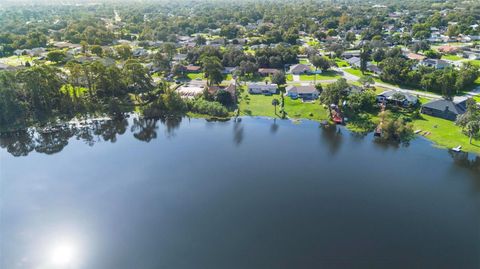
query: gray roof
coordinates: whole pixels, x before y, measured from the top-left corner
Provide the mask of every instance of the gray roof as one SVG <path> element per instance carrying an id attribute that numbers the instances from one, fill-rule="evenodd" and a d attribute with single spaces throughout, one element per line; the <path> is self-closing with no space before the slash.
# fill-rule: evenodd
<path id="1" fill-rule="evenodd" d="M 346 60 L 350 65 L 356 64 L 354 63 L 358 63 L 362 60 L 358 57 L 352 57 Z"/>
<path id="2" fill-rule="evenodd" d="M 447 109 L 453 113 L 458 115 L 462 114 L 466 112 L 466 101 L 456 102 L 449 100 L 442 99 L 440 100 L 435 100 L 430 102 L 423 105 L 423 107 L 428 108 L 434 110 L 443 111 L 447 110 Z"/>
<path id="3" fill-rule="evenodd" d="M 310 67 L 308 65 L 302 64 L 297 64 L 293 66 L 292 66 L 290 70 L 292 72 L 296 72 L 311 71 Z"/>
<path id="4" fill-rule="evenodd" d="M 403 95 L 408 102 L 412 103 L 416 103 L 418 100 L 419 99 L 415 96 L 408 93 L 405 93 L 400 91 L 392 90 L 388 90 L 390 91 L 385 91 L 378 95 L 379 96 L 384 96 L 385 98 L 393 100 L 393 98 L 392 98 L 395 94 L 399 94 Z"/>
<path id="5" fill-rule="evenodd" d="M 296 86 L 291 85 L 286 88 L 287 92 L 295 92 L 298 94 L 311 94 L 317 92 L 318 94 L 318 90 L 312 85 L 308 85 Z"/>

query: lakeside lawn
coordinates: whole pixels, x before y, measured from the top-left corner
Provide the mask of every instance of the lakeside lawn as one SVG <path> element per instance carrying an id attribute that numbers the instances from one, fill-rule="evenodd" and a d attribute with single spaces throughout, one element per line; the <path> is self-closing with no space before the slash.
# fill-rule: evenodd
<path id="1" fill-rule="evenodd" d="M 281 101 L 281 96 L 277 94 L 271 96 L 267 96 L 259 94 L 249 94 L 245 91 L 241 93 L 241 97 L 239 103 L 240 115 L 247 116 L 263 116 L 280 118 L 280 106 L 277 106 L 277 116 L 274 112 L 274 107 L 271 102 L 275 98 Z M 306 119 L 319 121 L 328 119 L 328 112 L 324 107 L 320 105 L 318 100 L 311 103 L 304 103 L 301 99 L 293 100 L 289 97 L 285 97 L 285 110 L 289 118 L 300 119 Z"/>
<path id="2" fill-rule="evenodd" d="M 451 148 L 461 145 L 463 150 L 476 153 L 480 153 L 480 141 L 474 138 L 472 141 L 472 145 L 469 144 L 469 137 L 463 134 L 460 127 L 456 126 L 454 122 L 443 119 L 421 114 L 422 119 L 414 120 L 413 122 L 414 130 L 419 130 L 431 132 L 431 134 L 425 137 L 430 140 L 440 147 Z"/>

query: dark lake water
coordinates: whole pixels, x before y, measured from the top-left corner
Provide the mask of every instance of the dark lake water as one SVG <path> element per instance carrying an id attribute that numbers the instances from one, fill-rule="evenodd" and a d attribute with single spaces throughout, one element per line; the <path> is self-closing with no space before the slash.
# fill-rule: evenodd
<path id="1" fill-rule="evenodd" d="M 359 136 L 337 127 L 325 128 L 314 122 L 295 123 L 268 119 L 245 118 L 240 122 L 208 122 L 202 119 L 163 121 L 131 119 L 119 122 L 97 122 L 74 130 L 67 128 L 54 133 L 38 134 L 31 131 L 2 136 L 0 142 L 0 268 L 77 269 L 106 269 L 261 268 L 366 268 L 434 268 L 479 269 L 480 264 L 480 161 L 478 157 L 467 154 L 455 154 L 434 147 L 426 140 L 416 139 L 407 146 L 391 146 L 375 143 L 371 135 Z"/>

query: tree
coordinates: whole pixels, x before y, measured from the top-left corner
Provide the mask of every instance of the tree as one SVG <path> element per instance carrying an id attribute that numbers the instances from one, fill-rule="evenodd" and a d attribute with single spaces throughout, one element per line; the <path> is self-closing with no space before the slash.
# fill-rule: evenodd
<path id="1" fill-rule="evenodd" d="M 322 71 L 325 71 L 329 69 L 331 65 L 330 62 L 330 60 L 325 57 L 317 55 L 313 55 L 309 60 L 315 67 L 316 71 L 317 71 L 319 67 Z M 315 72 L 314 80 L 314 84 L 316 84 L 316 78 L 317 72 Z"/>
<path id="2" fill-rule="evenodd" d="M 2 71 L 0 74 L 0 126 L 6 126 L 24 122 L 26 120 L 28 105 L 23 99 L 16 80 L 14 73 Z"/>
<path id="3" fill-rule="evenodd" d="M 342 79 L 338 79 L 335 83 L 328 84 L 323 90 L 320 95 L 320 99 L 321 103 L 322 103 L 329 106 L 332 104 L 338 105 L 341 99 L 346 95 L 345 91 L 349 86 L 347 82 L 344 78 L 340 78 Z"/>
<path id="4" fill-rule="evenodd" d="M 405 143 L 409 141 L 413 136 L 413 129 L 412 125 L 405 122 L 404 118 L 400 117 L 396 117 L 389 111 L 384 111 L 380 113 L 380 117 L 382 120 L 381 124 L 382 134 L 380 138 L 381 140 L 399 143 Z"/>
<path id="5" fill-rule="evenodd" d="M 348 107 L 351 111 L 355 113 L 372 111 L 376 103 L 376 96 L 374 92 L 370 90 L 367 90 L 363 92 L 357 92 L 349 94 L 347 98 Z"/>
<path id="6" fill-rule="evenodd" d="M 368 87 L 376 82 L 374 80 L 372 77 L 372 76 L 364 76 L 360 77 L 358 81 L 365 87 Z"/>
<path id="7" fill-rule="evenodd" d="M 91 52 L 95 54 L 99 57 L 102 57 L 103 53 L 103 50 L 101 46 L 97 45 L 92 45 L 91 48 Z"/>
<path id="8" fill-rule="evenodd" d="M 210 85 L 218 84 L 222 82 L 223 81 L 223 77 L 222 70 L 223 72 L 223 67 L 220 61 L 220 59 L 214 56 L 208 56 L 203 58 L 202 57 L 201 63 L 202 61 L 202 67 L 204 72 L 207 79 L 207 84 Z"/>
<path id="9" fill-rule="evenodd" d="M 155 65 L 155 66 L 159 68 L 161 72 L 166 72 L 170 71 L 171 67 L 171 62 L 166 54 L 161 52 L 157 52 L 154 56 L 153 61 Z"/>
<path id="10" fill-rule="evenodd" d="M 57 63 L 63 62 L 65 60 L 66 56 L 65 52 L 61 51 L 52 51 L 47 54 L 47 59 L 50 61 Z"/>
<path id="11" fill-rule="evenodd" d="M 125 44 L 121 45 L 118 46 L 114 48 L 121 59 L 125 60 L 129 59 L 132 55 L 132 51 L 130 46 Z"/>
<path id="12" fill-rule="evenodd" d="M 276 109 L 277 105 L 279 105 L 280 104 L 278 100 L 279 99 L 274 98 L 272 101 L 272 105 L 274 106 L 274 110 L 275 116 L 277 114 Z"/>
<path id="13" fill-rule="evenodd" d="M 462 128 L 463 132 L 469 136 L 469 142 L 471 145 L 473 136 L 477 135 L 480 129 L 480 110 L 477 105 L 474 99 L 468 99 L 466 103 L 467 103 L 467 108 L 465 113 L 457 117 L 456 124 Z"/>
<path id="14" fill-rule="evenodd" d="M 133 88 L 135 92 L 141 93 L 150 91 L 153 88 L 152 83 L 152 79 L 145 67 L 136 60 L 128 60 L 125 64 L 123 68 L 123 73 L 126 78 L 127 84 L 129 87 Z"/>
<path id="15" fill-rule="evenodd" d="M 360 69 L 362 72 L 363 75 L 366 70 L 367 72 L 367 66 L 368 62 L 370 59 L 370 50 L 364 46 L 361 51 L 360 54 Z"/>
<path id="16" fill-rule="evenodd" d="M 220 103 L 225 106 L 229 106 L 232 105 L 233 101 L 232 97 L 230 93 L 222 89 L 218 90 L 215 96 L 216 101 Z"/>
<path id="17" fill-rule="evenodd" d="M 273 84 L 274 83 L 278 85 L 282 85 L 286 83 L 286 77 L 284 72 L 282 71 L 275 71 L 271 78 Z"/>
<path id="18" fill-rule="evenodd" d="M 372 55 L 373 60 L 378 63 L 379 62 L 380 62 L 385 58 L 386 54 L 384 50 L 383 49 L 379 49 L 375 51 Z"/>

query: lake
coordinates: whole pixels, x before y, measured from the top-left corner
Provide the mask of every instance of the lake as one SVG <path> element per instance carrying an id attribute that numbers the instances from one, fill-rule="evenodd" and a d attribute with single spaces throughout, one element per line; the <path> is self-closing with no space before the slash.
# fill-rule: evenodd
<path id="1" fill-rule="evenodd" d="M 307 121 L 299 123 L 261 118 L 243 118 L 241 122 L 209 122 L 203 119 L 144 120 L 132 116 L 126 121 L 93 121 L 75 128 L 65 127 L 39 132 L 31 130 L 0 136 L 0 268 L 56 268 L 81 269 L 238 268 L 370 268 L 453 268 L 480 269 L 480 157 L 465 153 L 457 154 L 434 147 L 429 141 L 419 138 L 406 145 L 387 145 L 375 142 L 372 135 L 353 134 L 342 127 L 321 127 L 319 123 Z"/>

